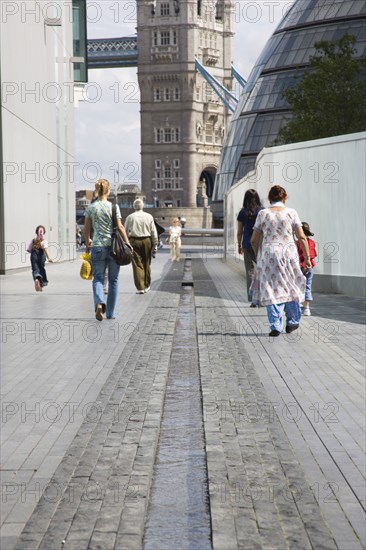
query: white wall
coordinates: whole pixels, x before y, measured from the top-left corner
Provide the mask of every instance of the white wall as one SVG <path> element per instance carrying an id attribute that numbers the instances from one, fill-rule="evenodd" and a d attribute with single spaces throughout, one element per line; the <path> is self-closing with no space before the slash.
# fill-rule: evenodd
<path id="1" fill-rule="evenodd" d="M 66 163 L 75 161 L 74 150 L 73 66 L 69 59 L 73 54 L 72 31 L 72 0 L 59 0 L 48 3 L 29 0 L 4 3 L 1 24 L 2 133 L 3 137 L 5 265 L 6 270 L 29 265 L 29 255 L 24 253 L 24 244 L 34 236 L 35 227 L 39 224 L 45 225 L 49 242 L 55 243 L 50 252 L 61 260 L 74 256 L 75 228 L 75 188 L 70 168 L 69 174 Z M 61 17 L 62 25 L 58 27 L 45 25 L 45 18 Z M 32 89 L 35 93 L 26 93 Z"/>
<path id="2" fill-rule="evenodd" d="M 265 149 L 258 156 L 255 170 L 238 183 L 227 193 L 225 210 L 226 220 L 226 248 L 229 254 L 236 254 L 236 217 L 242 205 L 246 189 L 253 188 L 257 190 L 265 206 L 268 206 L 268 192 L 272 185 L 279 184 L 285 188 L 289 197 L 286 205 L 296 209 L 302 221 L 307 221 L 315 234 L 314 239 L 318 244 L 318 257 L 314 281 L 314 289 L 327 292 L 342 292 L 355 295 L 365 295 L 365 232 L 366 132 Z"/>

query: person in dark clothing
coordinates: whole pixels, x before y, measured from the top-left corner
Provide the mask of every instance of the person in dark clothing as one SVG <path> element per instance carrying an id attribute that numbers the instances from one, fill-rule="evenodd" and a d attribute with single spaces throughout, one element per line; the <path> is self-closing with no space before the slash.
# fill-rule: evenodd
<path id="1" fill-rule="evenodd" d="M 253 268 L 253 262 L 255 262 L 255 256 L 250 242 L 252 235 L 253 229 L 258 213 L 263 207 L 262 207 L 258 193 L 253 189 L 248 189 L 245 194 L 243 203 L 243 207 L 240 211 L 237 218 L 237 237 L 239 254 L 244 256 L 244 262 L 246 274 L 247 291 L 248 299 L 251 303 L 251 307 L 257 307 L 257 304 L 252 301 L 252 295 L 250 291 L 250 287 L 252 282 Z"/>

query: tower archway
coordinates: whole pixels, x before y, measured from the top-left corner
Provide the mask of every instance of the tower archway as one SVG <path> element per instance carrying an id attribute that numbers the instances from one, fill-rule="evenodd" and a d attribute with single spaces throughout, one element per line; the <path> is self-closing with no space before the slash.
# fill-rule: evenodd
<path id="1" fill-rule="evenodd" d="M 207 205 L 211 204 L 214 190 L 217 168 L 212 166 L 208 166 L 200 173 L 199 181 L 197 187 L 197 206 L 200 207 L 204 206 L 205 199 L 207 196 Z"/>

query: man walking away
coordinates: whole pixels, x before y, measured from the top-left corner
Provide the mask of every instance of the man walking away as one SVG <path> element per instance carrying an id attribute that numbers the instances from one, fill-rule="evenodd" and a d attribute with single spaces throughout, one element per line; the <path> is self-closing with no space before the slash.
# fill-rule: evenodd
<path id="1" fill-rule="evenodd" d="M 133 204 L 135 212 L 127 216 L 124 225 L 131 244 L 134 250 L 133 265 L 134 282 L 139 294 L 144 294 L 150 290 L 151 280 L 151 253 L 155 254 L 157 250 L 158 236 L 154 221 L 153 216 L 143 211 L 144 205 L 142 199 L 136 199 Z"/>

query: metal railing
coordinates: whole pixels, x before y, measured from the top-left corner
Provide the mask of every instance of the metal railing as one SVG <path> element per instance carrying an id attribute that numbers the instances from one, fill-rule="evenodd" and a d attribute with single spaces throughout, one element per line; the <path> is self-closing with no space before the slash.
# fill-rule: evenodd
<path id="1" fill-rule="evenodd" d="M 182 236 L 186 235 L 213 236 L 224 236 L 224 230 L 223 228 L 219 229 L 212 229 L 190 228 L 182 228 Z"/>

